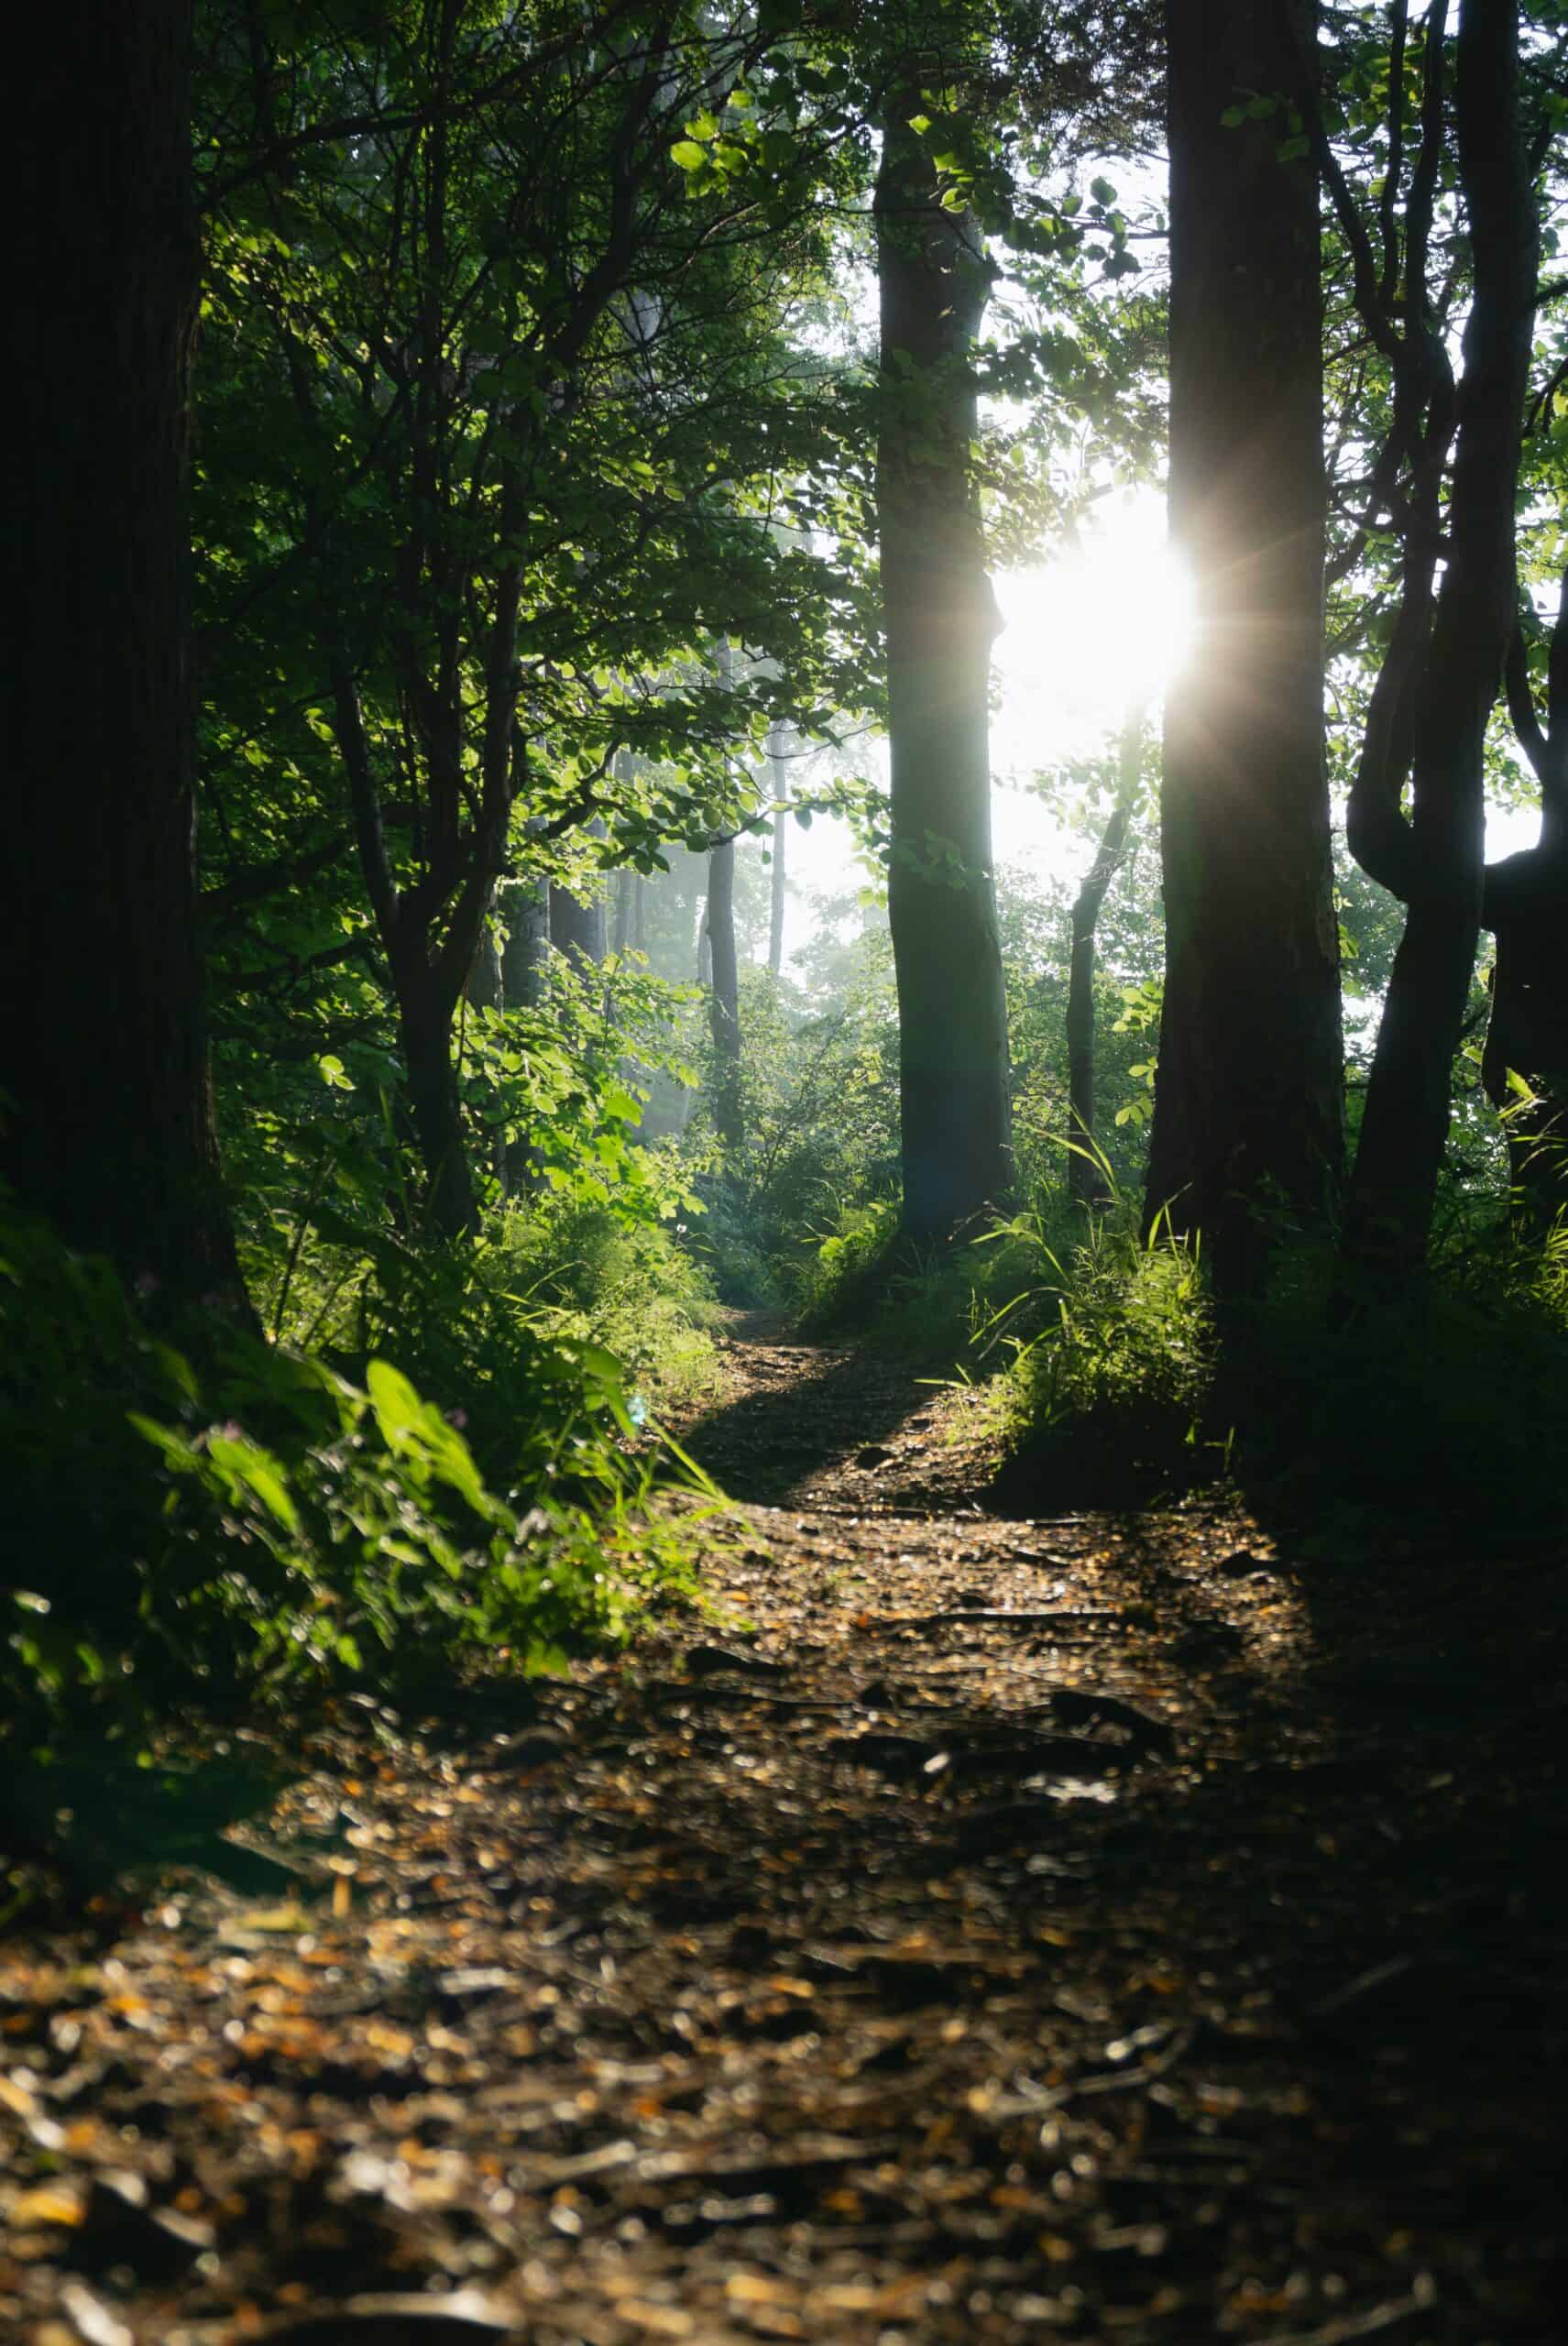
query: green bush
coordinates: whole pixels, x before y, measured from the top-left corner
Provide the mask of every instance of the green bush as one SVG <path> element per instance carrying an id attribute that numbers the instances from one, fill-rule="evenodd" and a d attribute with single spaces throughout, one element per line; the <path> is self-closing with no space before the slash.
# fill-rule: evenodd
<path id="1" fill-rule="evenodd" d="M 619 1635 L 641 1592 L 686 1574 L 682 1551 L 641 1508 L 654 1468 L 639 1452 L 617 1361 L 511 1307 L 504 1340 L 480 1359 L 463 1351 L 464 1330 L 436 1332 L 444 1275 L 462 1310 L 481 1310 L 450 1261 L 433 1269 L 413 1349 L 466 1364 L 466 1399 L 444 1415 L 401 1370 L 373 1357 L 360 1377 L 233 1331 L 205 1354 L 201 1370 L 149 1326 L 105 1265 L 73 1255 L 41 1227 L 0 1209 L 0 1442 L 11 1474 L 0 1598 L 7 1615 L 1 1662 L 11 1738 L 37 1743 L 92 1715 L 135 1724 L 190 1705 L 220 1710 L 346 1680 L 385 1687 L 447 1672 L 462 1654 L 482 1651 L 524 1672 L 557 1666 L 567 1652 Z"/>
<path id="2" fill-rule="evenodd" d="M 996 1313 L 990 1333 L 1013 1343 L 1004 1409 L 1019 1481 L 1034 1484 L 1043 1503 L 1112 1503 L 1212 1477 L 1224 1461 L 1223 1442 L 1206 1423 L 1216 1364 L 1212 1323 L 1196 1251 L 1159 1228 L 1145 1241 L 1124 1203 L 1104 1216 L 1075 1217 L 1058 1233 L 1037 1211 L 1018 1216 L 992 1235 L 1012 1255 L 1011 1284 L 1032 1260 L 1035 1273 Z"/>

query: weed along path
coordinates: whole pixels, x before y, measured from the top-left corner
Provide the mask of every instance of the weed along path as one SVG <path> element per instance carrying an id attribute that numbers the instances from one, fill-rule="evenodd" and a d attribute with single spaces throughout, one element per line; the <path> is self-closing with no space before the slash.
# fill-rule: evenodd
<path id="1" fill-rule="evenodd" d="M 261 1903 L 190 1877 L 79 1932 L 11 1939 L 0 1950 L 5 2228 L 0 2332 L 37 2346 L 451 2346 L 794 2340 L 851 2346 L 1043 2340 L 1562 2346 L 1568 2334 L 1563 2146 L 1568 1869 L 1561 1794 L 1567 1682 L 1561 1575 L 1494 1562 L 1305 1555 L 1232 1507 L 1018 1521 L 989 1512 L 984 1447 L 952 1440 L 950 1402 L 884 1365 L 750 1324 L 728 1346 L 730 1392 L 688 1439 L 743 1505 L 711 1538 L 716 1620 L 688 1619 L 559 1683 L 478 1691 L 429 1723 L 347 1705 L 318 1730 L 265 1836 L 283 1888 Z"/>

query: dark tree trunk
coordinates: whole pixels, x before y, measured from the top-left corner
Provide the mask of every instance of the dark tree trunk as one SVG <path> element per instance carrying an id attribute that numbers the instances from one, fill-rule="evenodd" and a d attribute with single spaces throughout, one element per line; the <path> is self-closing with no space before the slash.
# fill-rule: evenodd
<path id="1" fill-rule="evenodd" d="M 476 1007 L 500 1010 L 504 1003 L 504 986 L 501 953 L 492 919 L 487 918 L 481 929 L 470 966 L 467 986 L 467 999 Z"/>
<path id="2" fill-rule="evenodd" d="M 768 970 L 775 979 L 781 975 L 786 904 L 788 817 L 781 811 L 774 811 L 772 831 L 771 897 Z M 785 762 L 784 729 L 776 725 L 769 729 L 768 751 L 773 794 L 776 810 L 787 797 L 788 788 Z"/>
<path id="3" fill-rule="evenodd" d="M 1093 988 L 1098 919 L 1109 887 L 1124 858 L 1141 780 L 1144 711 L 1140 708 L 1128 721 L 1120 746 L 1116 796 L 1092 865 L 1075 897 L 1071 918 L 1071 946 L 1066 1019 L 1070 1122 L 1068 1187 L 1070 1199 L 1087 1208 L 1107 1204 L 1112 1191 L 1096 1145 L 1095 1087 L 1096 1026 Z"/>
<path id="4" fill-rule="evenodd" d="M 647 878 L 640 872 L 633 875 L 632 917 L 631 944 L 633 950 L 643 954 L 646 950 L 646 918 Z"/>
<path id="5" fill-rule="evenodd" d="M 416 1141 L 427 1178 L 426 1204 L 433 1228 L 445 1237 L 457 1236 L 478 1228 L 479 1213 L 469 1165 L 453 1049 L 453 1003 L 439 970 L 418 967 L 400 971 L 397 987 L 400 1032 L 409 1084 L 409 1102 Z"/>
<path id="6" fill-rule="evenodd" d="M 726 1150 L 738 1151 L 743 1144 L 739 974 L 733 905 L 735 844 L 731 839 L 709 852 L 707 927 L 711 951 L 710 1025 L 714 1054 L 714 1125 Z"/>
<path id="7" fill-rule="evenodd" d="M 1541 825 L 1539 844 L 1486 869 L 1482 920 L 1497 938 L 1491 1010 L 1482 1070 L 1487 1093 L 1507 1122 L 1514 1217 L 1522 1231 L 1545 1236 L 1568 1211 L 1568 573 L 1565 569 L 1549 646 L 1545 724 L 1537 713 L 1524 636 L 1516 629 L 1505 673 L 1513 728 L 1541 784 Z"/>
<path id="8" fill-rule="evenodd" d="M 1453 485 L 1447 515 L 1446 558 L 1416 701 L 1406 926 L 1394 965 L 1373 1063 L 1352 1189 L 1346 1244 L 1353 1265 L 1399 1288 L 1424 1260 L 1451 1112 L 1452 1072 L 1467 1005 L 1482 912 L 1484 880 L 1484 739 L 1516 622 L 1515 518 L 1519 448 L 1535 303 L 1536 224 L 1519 123 L 1517 10 L 1499 0 L 1461 0 L 1453 88 L 1460 177 L 1470 228 L 1475 288 L 1464 333 Z"/>
<path id="9" fill-rule="evenodd" d="M 1568 1209 L 1568 843 L 1543 837 L 1541 846 L 1507 859 L 1486 873 L 1485 917 L 1497 937 L 1492 1003 L 1483 1069 L 1488 1095 L 1506 1118 L 1514 1211 L 1522 1227 L 1544 1233 Z M 1529 1096 L 1517 1092 L 1509 1076 L 1523 1080 Z"/>
<path id="10" fill-rule="evenodd" d="M 1147 1194 L 1150 1219 L 1168 1207 L 1178 1231 L 1202 1230 L 1221 1289 L 1251 1286 L 1260 1264 L 1255 1209 L 1277 1201 L 1305 1218 L 1321 1217 L 1338 1187 L 1343 1157 L 1343 1053 L 1322 720 L 1323 477 L 1318 187 L 1310 161 L 1280 162 L 1277 121 L 1221 126 L 1240 91 L 1285 92 L 1315 49 L 1315 0 L 1170 0 L 1168 11 L 1171 178 L 1170 509 L 1173 539 L 1194 576 L 1198 627 L 1192 657 L 1168 693 L 1161 829 L 1167 924 L 1167 970 Z"/>
<path id="11" fill-rule="evenodd" d="M 199 260 L 191 187 L 188 0 L 66 0 L 65 16 L 38 20 L 38 47 L 7 137 L 13 254 L 8 284 L 12 462 L 3 521 L 14 588 L 0 689 L 0 747 L 8 783 L 0 898 L 8 1005 L 0 1033 L 0 1175 L 67 1237 L 176 1299 L 211 1297 L 239 1306 L 244 1294 L 218 1179 L 196 927 L 187 499 L 190 358 Z"/>
<path id="12" fill-rule="evenodd" d="M 877 460 L 877 504 L 887 663 L 892 799 L 889 912 L 899 1000 L 904 1227 L 916 1238 L 939 1240 L 1009 1191 L 1012 1181 L 1006 1003 L 995 915 L 991 828 L 987 677 L 996 620 L 968 456 L 978 425 L 969 355 L 990 294 L 991 270 L 974 222 L 942 207 L 939 176 L 908 118 L 920 113 L 917 71 L 887 104 L 874 204 L 880 297 L 882 399 Z"/>

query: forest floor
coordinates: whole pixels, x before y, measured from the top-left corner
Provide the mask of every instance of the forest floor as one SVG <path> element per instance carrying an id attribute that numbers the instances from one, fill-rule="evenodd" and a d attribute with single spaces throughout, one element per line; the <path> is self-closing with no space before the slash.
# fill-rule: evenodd
<path id="1" fill-rule="evenodd" d="M 1568 1838 L 1562 1799 L 1568 1668 L 1561 1570 L 1470 1556 L 1334 1555 L 1225 1501 L 1152 1513 L 1006 1519 L 987 1508 L 992 1464 L 964 1407 L 891 1365 L 741 1322 L 726 1346 L 729 1387 L 688 1440 L 742 1507 L 709 1527 L 714 1619 L 685 1618 L 558 1683 L 473 1689 L 431 1722 L 347 1705 L 313 1729 L 264 1838 L 292 1886 L 266 1904 L 192 1875 L 93 1921 L 0 1943 L 0 2124 L 5 2130 L 0 2333 L 37 2346 L 449 2346 L 802 2340 L 822 2346 L 1052 2340 L 1563 2346 L 1567 2338 Z"/>

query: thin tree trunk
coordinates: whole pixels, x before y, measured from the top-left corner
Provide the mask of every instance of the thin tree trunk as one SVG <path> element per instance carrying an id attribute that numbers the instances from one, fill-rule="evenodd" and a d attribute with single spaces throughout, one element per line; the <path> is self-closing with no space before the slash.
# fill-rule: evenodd
<path id="1" fill-rule="evenodd" d="M 75 1246 L 107 1253 L 123 1271 L 172 1299 L 210 1297 L 243 1310 L 243 1289 L 218 1178 L 196 921 L 187 504 L 190 349 L 196 306 L 198 257 L 191 182 L 189 0 L 67 0 L 63 11 L 38 20 L 38 46 L 7 136 L 12 253 L 7 292 L 14 452 L 3 518 L 13 594 L 0 692 L 0 739 L 8 784 L 0 899 L 7 1012 L 0 1030 L 0 1176 Z"/>
<path id="2" fill-rule="evenodd" d="M 1071 947 L 1065 1027 L 1069 1063 L 1070 1143 L 1068 1168 L 1068 1191 L 1073 1201 L 1089 1208 L 1102 1207 L 1110 1200 L 1110 1186 L 1096 1149 L 1095 1080 L 1096 1026 L 1093 984 L 1096 962 L 1096 927 L 1107 892 L 1123 859 L 1140 786 L 1145 712 L 1141 707 L 1128 718 L 1120 745 L 1116 795 L 1093 862 L 1075 898 L 1071 917 Z"/>
<path id="3" fill-rule="evenodd" d="M 638 953 L 646 953 L 646 918 L 647 882 L 646 875 L 638 871 L 633 876 L 631 947 Z"/>
<path id="4" fill-rule="evenodd" d="M 786 902 L 787 863 L 786 856 L 788 817 L 779 809 L 788 795 L 784 729 L 776 724 L 770 728 L 767 745 L 773 799 L 775 804 L 772 832 L 771 896 L 768 970 L 776 980 L 782 970 Z"/>
<path id="5" fill-rule="evenodd" d="M 1468 1001 L 1484 900 L 1484 739 L 1516 622 L 1515 514 L 1520 437 L 1534 316 L 1537 231 L 1519 121 L 1517 10 L 1499 0 L 1461 0 L 1453 79 L 1459 169 L 1470 230 L 1475 287 L 1464 334 L 1445 563 L 1416 711 L 1407 925 L 1394 964 L 1373 1063 L 1354 1177 L 1345 1246 L 1352 1264 L 1398 1291 L 1424 1259 L 1451 1113 L 1452 1070 Z"/>
<path id="6" fill-rule="evenodd" d="M 889 910 L 900 1014 L 901 1146 L 905 1229 L 918 1238 L 940 1240 L 1007 1192 L 1012 1182 L 1006 1004 L 995 914 L 991 830 L 987 680 L 996 616 L 970 474 L 970 447 L 978 429 L 970 355 L 988 299 L 992 272 L 974 221 L 941 206 L 942 187 L 927 147 L 908 124 L 920 112 L 917 66 L 886 105 L 874 205 L 880 298 L 882 400 L 877 461 L 877 503 L 887 665 L 892 797 Z"/>
<path id="7" fill-rule="evenodd" d="M 726 1150 L 738 1151 L 743 1145 L 739 974 L 733 905 L 735 844 L 730 839 L 709 851 L 707 926 L 710 948 L 710 1026 L 714 1054 L 714 1125 Z"/>
<path id="8" fill-rule="evenodd" d="M 1321 319 L 1317 181 L 1310 160 L 1281 161 L 1277 121 L 1222 125 L 1239 91 L 1282 92 L 1315 53 L 1316 0 L 1168 0 L 1168 17 L 1171 177 L 1170 512 L 1173 539 L 1192 572 L 1199 621 L 1193 656 L 1168 689 L 1161 823 L 1168 959 L 1146 1202 L 1150 1220 L 1167 1208 L 1178 1231 L 1202 1230 L 1219 1288 L 1234 1292 L 1253 1285 L 1262 1264 L 1256 1210 L 1277 1202 L 1311 1220 L 1330 1207 L 1342 1171 L 1343 1052 L 1322 719 L 1322 571 L 1325 499 L 1321 438 Z"/>

